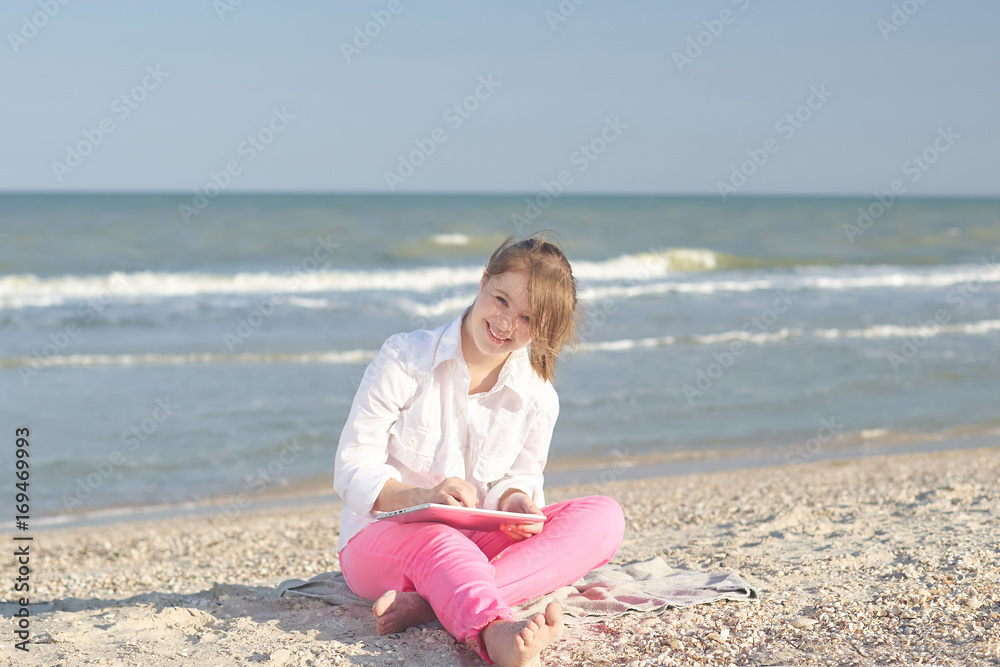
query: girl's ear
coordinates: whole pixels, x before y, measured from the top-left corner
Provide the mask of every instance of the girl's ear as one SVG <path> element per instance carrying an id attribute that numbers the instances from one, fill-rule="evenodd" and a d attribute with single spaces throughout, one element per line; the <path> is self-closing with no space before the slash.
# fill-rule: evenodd
<path id="1" fill-rule="evenodd" d="M 481 291 L 484 287 L 489 277 L 488 271 L 484 270 L 482 279 L 481 279 L 479 287 Z"/>

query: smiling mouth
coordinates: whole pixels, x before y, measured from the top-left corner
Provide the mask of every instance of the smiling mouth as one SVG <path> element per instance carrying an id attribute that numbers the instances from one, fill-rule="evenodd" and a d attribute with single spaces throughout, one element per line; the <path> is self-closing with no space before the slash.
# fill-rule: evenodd
<path id="1" fill-rule="evenodd" d="M 500 344 L 510 341 L 510 338 L 505 338 L 497 335 L 494 331 L 488 321 L 487 324 L 487 330 L 490 337 L 495 343 Z"/>

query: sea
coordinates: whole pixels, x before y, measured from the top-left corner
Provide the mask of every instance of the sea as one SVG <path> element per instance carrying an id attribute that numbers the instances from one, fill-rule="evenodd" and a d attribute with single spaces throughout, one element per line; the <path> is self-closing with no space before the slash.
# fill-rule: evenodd
<path id="1" fill-rule="evenodd" d="M 125 508 L 149 508 L 236 496 L 250 503 L 270 490 L 291 491 L 332 473 L 335 449 L 361 375 L 382 342 L 396 332 L 438 327 L 454 318 L 473 300 L 486 259 L 503 239 L 549 229 L 573 264 L 584 314 L 580 341 L 562 354 L 555 382 L 562 407 L 549 452 L 553 471 L 595 460 L 607 479 L 645 462 L 730 459 L 748 467 L 759 461 L 791 466 L 853 447 L 876 452 L 902 442 L 946 443 L 965 438 L 1000 445 L 1000 199 L 845 197 L 547 195 L 225 194 L 201 201 L 189 194 L 2 194 L 0 206 L 0 473 L 13 490 L 15 471 L 29 467 L 31 513 L 40 518 Z M 18 447 L 16 429 L 27 429 L 27 442 Z"/>

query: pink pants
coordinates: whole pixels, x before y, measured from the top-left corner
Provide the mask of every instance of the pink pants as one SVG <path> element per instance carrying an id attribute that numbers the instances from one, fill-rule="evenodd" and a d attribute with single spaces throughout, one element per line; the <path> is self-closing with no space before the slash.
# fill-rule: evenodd
<path id="1" fill-rule="evenodd" d="M 340 554 L 340 567 L 349 586 L 359 596 L 374 600 L 389 590 L 415 591 L 431 605 L 441 623 L 454 637 L 469 644 L 492 665 L 479 636 L 481 629 L 495 619 L 519 620 L 510 607 L 573 583 L 592 570 L 611 561 L 621 544 L 625 526 L 622 510 L 614 500 L 600 495 L 564 501 L 541 508 L 547 519 L 542 532 L 519 542 L 511 542 L 503 532 L 461 530 L 439 523 L 374 523 L 352 538 Z"/>

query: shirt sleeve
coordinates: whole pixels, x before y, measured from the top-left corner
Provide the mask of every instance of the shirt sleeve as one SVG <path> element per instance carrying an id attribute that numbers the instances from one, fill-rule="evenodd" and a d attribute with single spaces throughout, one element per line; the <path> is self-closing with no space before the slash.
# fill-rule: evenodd
<path id="1" fill-rule="evenodd" d="M 370 516 L 374 504 L 385 483 L 390 479 L 403 480 L 400 471 L 387 464 L 389 430 L 396 421 L 403 406 L 416 392 L 416 380 L 407 372 L 404 352 L 394 337 L 387 340 L 365 371 L 340 438 L 335 460 L 334 489 L 352 511 L 359 516 Z"/>
<path id="2" fill-rule="evenodd" d="M 540 509 L 545 505 L 543 486 L 544 479 L 543 473 L 559 408 L 557 401 L 552 409 L 547 410 L 539 410 L 528 429 L 523 447 L 505 477 L 490 488 L 483 503 L 483 509 L 497 510 L 500 498 L 510 489 L 517 489 L 527 494 Z"/>

